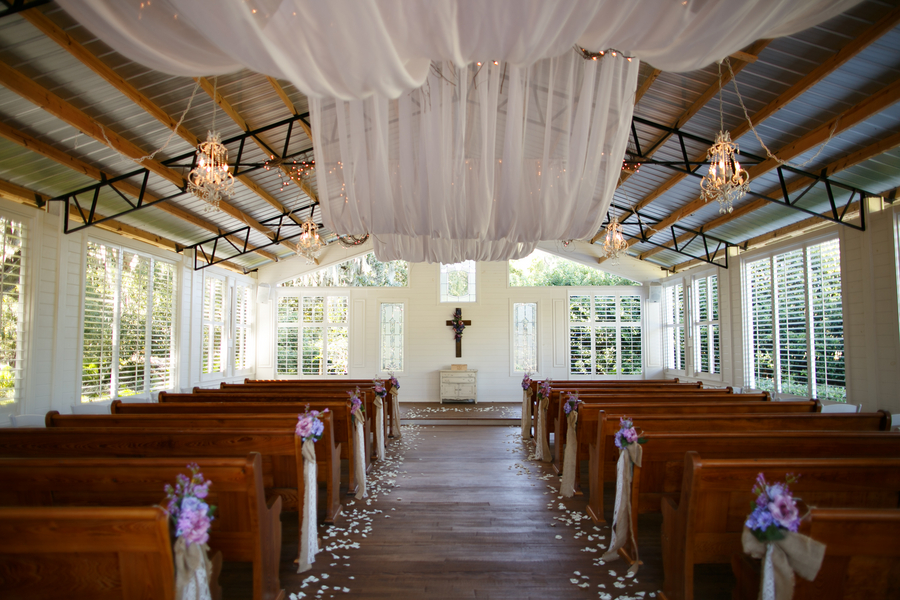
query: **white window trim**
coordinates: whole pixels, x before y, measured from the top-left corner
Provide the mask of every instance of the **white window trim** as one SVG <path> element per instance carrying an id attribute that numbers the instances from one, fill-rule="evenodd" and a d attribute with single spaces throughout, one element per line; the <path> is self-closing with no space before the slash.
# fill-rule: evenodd
<path id="1" fill-rule="evenodd" d="M 230 372 L 232 377 L 245 377 L 251 375 L 255 372 L 255 356 L 256 342 L 255 338 L 256 326 L 256 316 L 255 303 L 256 287 L 252 280 L 244 281 L 236 278 L 231 281 L 230 289 L 232 293 L 233 300 L 231 307 L 233 317 L 231 321 L 232 343 L 229 351 Z M 249 332 L 249 338 L 247 343 L 248 353 L 248 367 L 244 369 L 237 369 L 234 357 L 235 348 L 234 344 L 237 337 L 237 295 L 236 290 L 237 286 L 246 287 L 249 300 L 249 322 L 246 326 Z"/>
<path id="2" fill-rule="evenodd" d="M 202 288 L 203 298 L 201 304 L 201 333 L 200 340 L 202 344 L 203 333 L 208 325 L 214 323 L 207 319 L 206 308 L 207 280 L 217 280 L 222 283 L 223 303 L 223 318 L 221 322 L 223 329 L 222 351 L 223 357 L 220 371 L 208 372 L 203 371 L 204 360 L 211 349 L 202 346 L 201 353 L 201 382 L 221 379 L 227 376 L 230 367 L 229 362 L 230 349 L 233 340 L 229 326 L 233 316 L 233 312 L 231 304 L 231 287 L 227 277 L 204 270 L 202 280 Z"/>
<path id="3" fill-rule="evenodd" d="M 826 230 L 792 240 L 788 243 L 778 244 L 741 256 L 740 269 L 742 320 L 742 352 L 744 356 L 744 384 L 750 387 L 753 376 L 753 353 L 750 347 L 752 326 L 751 313 L 747 305 L 746 292 L 748 284 L 747 275 L 747 265 L 766 259 L 772 260 L 774 256 L 789 253 L 796 250 L 804 250 L 804 264 L 808 269 L 806 249 L 833 240 L 838 242 L 841 254 L 841 270 L 843 276 L 844 258 L 844 250 L 839 233 L 836 228 L 830 228 Z M 807 311 L 806 319 L 807 327 L 807 357 L 811 356 L 810 319 L 809 311 Z M 845 389 L 849 391 L 848 361 L 845 359 Z M 778 386 L 778 369 L 776 364 L 775 374 L 776 390 Z M 808 391 L 812 389 L 811 376 L 808 376 Z M 842 276 L 842 305 L 845 296 Z M 846 314 L 842 315 L 843 324 L 846 325 Z M 900 227 L 900 213 L 898 213 L 898 227 Z M 804 279 L 809 275 L 805 270 Z M 772 278 L 776 274 L 772 270 Z M 774 338 L 774 323 L 773 325 L 773 342 Z"/>
<path id="4" fill-rule="evenodd" d="M 474 267 L 475 286 L 476 290 L 475 295 L 475 300 L 469 301 L 455 299 L 447 300 L 442 300 L 441 283 L 441 264 L 437 263 L 437 304 L 447 306 L 458 303 L 464 306 L 480 305 L 483 294 L 481 282 L 483 281 L 482 276 L 482 269 L 480 261 L 474 261 Z"/>
<path id="5" fill-rule="evenodd" d="M 409 304 L 406 298 L 401 299 L 383 298 L 376 299 L 377 313 L 377 330 L 378 356 L 377 371 L 382 378 L 388 377 L 389 373 L 400 374 L 405 373 L 408 369 L 409 356 L 408 351 L 408 342 L 409 314 L 408 310 Z M 383 304 L 401 304 L 403 315 L 402 355 L 403 369 L 391 371 L 382 370 L 383 362 L 382 350 L 383 350 L 381 325 L 382 307 Z"/>
<path id="6" fill-rule="evenodd" d="M 39 273 L 35 264 L 35 249 L 40 248 L 39 239 L 41 234 L 38 221 L 33 214 L 18 210 L 21 206 L 2 199 L 0 206 L 0 217 L 20 222 L 26 230 L 23 248 L 23 266 L 20 270 L 21 281 L 25 282 L 20 293 L 22 320 L 19 328 L 20 342 L 23 347 L 21 354 L 23 365 L 20 377 L 20 385 L 14 402 L 0 407 L 0 415 L 26 414 L 28 410 L 29 394 L 29 382 L 36 371 L 33 367 L 33 351 L 35 334 L 34 317 L 37 313 L 38 285 L 37 277 Z M 78 388 L 80 392 L 80 369 L 79 372 Z M 81 346 L 79 337 L 79 360 Z M 83 297 L 83 285 L 81 292 Z"/>
<path id="7" fill-rule="evenodd" d="M 690 283 L 683 277 L 669 279 L 663 284 L 662 297 L 664 316 L 662 320 L 664 354 L 663 369 L 667 375 L 686 377 L 691 363 L 691 330 L 689 324 L 689 315 Z M 669 354 L 672 350 L 668 346 L 668 329 L 679 327 L 684 331 L 684 349 L 682 355 L 682 361 L 685 367 L 684 369 L 673 369 L 668 367 Z M 682 285 L 682 320 L 680 325 L 666 323 L 666 317 L 667 289 L 678 285 Z"/>
<path id="8" fill-rule="evenodd" d="M 319 378 L 350 379 L 353 368 L 353 345 L 350 339 L 352 335 L 352 304 L 355 296 L 350 293 L 350 289 L 366 289 L 364 288 L 348 288 L 324 287 L 318 288 L 283 287 L 275 288 L 273 318 L 274 316 L 274 334 L 272 344 L 273 359 L 275 376 L 280 379 L 315 379 Z M 304 375 L 302 371 L 302 331 L 298 339 L 298 375 L 278 374 L 278 302 L 280 298 L 289 297 L 300 297 L 298 328 L 302 330 L 302 300 L 303 296 L 307 297 L 322 296 L 326 298 L 324 306 L 325 314 L 322 327 L 326 337 L 329 324 L 327 317 L 327 309 L 328 297 L 348 297 L 348 306 L 347 323 L 338 325 L 347 327 L 348 333 L 348 362 L 347 373 L 343 375 L 326 374 Z M 323 338 L 325 345 L 325 353 L 327 356 L 327 341 Z"/>
<path id="9" fill-rule="evenodd" d="M 646 364 L 647 353 L 646 344 L 647 311 L 645 306 L 646 296 L 645 288 L 633 286 L 608 286 L 610 287 L 567 288 L 566 305 L 566 363 L 565 367 L 567 375 L 570 380 L 603 378 L 613 380 L 640 380 L 645 378 L 647 369 Z M 636 296 L 640 299 L 641 315 L 641 371 L 639 375 L 617 373 L 613 375 L 598 375 L 593 373 L 585 375 L 571 373 L 571 346 L 570 297 L 588 294 L 591 298 L 592 314 L 593 310 L 594 296 L 615 296 L 618 308 L 621 296 Z M 616 337 L 617 357 L 618 366 L 621 366 L 621 340 L 620 329 L 622 325 L 617 310 L 615 326 L 617 333 Z M 595 323 L 589 322 L 593 331 Z M 592 371 L 595 369 L 592 361 Z"/>
<path id="10" fill-rule="evenodd" d="M 205 268 L 202 280 L 202 292 L 204 297 L 201 303 L 201 334 L 199 338 L 202 344 L 202 330 L 205 325 L 205 315 L 203 309 L 206 291 L 206 278 L 212 278 L 224 280 L 225 332 L 223 370 L 211 373 L 202 372 L 203 359 L 201 354 L 200 365 L 200 382 L 207 383 L 226 380 L 238 377 L 252 376 L 255 372 L 255 352 L 256 316 L 255 303 L 253 299 L 256 292 L 256 283 L 251 279 L 221 272 L 215 272 Z M 249 327 L 250 333 L 250 339 L 248 343 L 250 357 L 248 369 L 237 370 L 234 358 L 234 348 L 236 336 L 236 309 L 237 295 L 235 289 L 237 285 L 248 287 L 251 300 L 250 321 Z M 206 352 L 205 347 L 202 352 Z"/>
<path id="11" fill-rule="evenodd" d="M 536 304 L 536 329 L 535 333 L 536 353 L 536 370 L 532 372 L 532 378 L 541 378 L 541 367 L 542 363 L 541 356 L 541 318 L 543 307 L 543 302 L 535 298 L 509 298 L 509 313 L 510 333 L 509 340 L 510 348 L 509 352 L 510 368 L 510 376 L 516 377 L 520 377 L 524 376 L 525 371 L 517 371 L 515 368 L 515 317 L 514 304 Z"/>

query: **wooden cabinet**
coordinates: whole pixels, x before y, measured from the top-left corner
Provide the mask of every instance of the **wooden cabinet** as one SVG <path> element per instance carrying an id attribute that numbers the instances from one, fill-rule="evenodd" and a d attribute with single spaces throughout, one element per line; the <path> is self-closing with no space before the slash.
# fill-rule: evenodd
<path id="1" fill-rule="evenodd" d="M 452 370 L 442 370 L 440 373 L 440 392 L 441 404 L 445 401 L 474 400 L 477 404 L 477 370 L 456 371 Z"/>

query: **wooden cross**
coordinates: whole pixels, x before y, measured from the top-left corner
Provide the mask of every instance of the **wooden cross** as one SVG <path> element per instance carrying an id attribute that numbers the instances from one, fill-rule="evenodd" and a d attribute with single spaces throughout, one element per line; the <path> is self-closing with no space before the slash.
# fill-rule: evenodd
<path id="1" fill-rule="evenodd" d="M 456 357 L 462 357 L 461 337 L 460 335 L 460 339 L 456 339 Z M 462 320 L 463 325 L 467 327 L 471 325 L 471 320 Z M 453 327 L 454 323 L 453 320 L 447 320 L 446 322 L 447 326 Z M 456 308 L 453 312 L 459 311 L 461 316 L 461 308 Z"/>

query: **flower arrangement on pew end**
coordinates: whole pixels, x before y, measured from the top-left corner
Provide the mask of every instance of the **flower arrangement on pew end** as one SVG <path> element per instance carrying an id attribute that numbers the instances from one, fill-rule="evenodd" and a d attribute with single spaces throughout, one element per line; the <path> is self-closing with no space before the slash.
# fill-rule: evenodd
<path id="1" fill-rule="evenodd" d="M 523 390 L 527 390 L 530 386 L 532 382 L 532 378 L 531 377 L 532 373 L 528 370 L 524 375 L 522 382 L 522 388 Z"/>
<path id="2" fill-rule="evenodd" d="M 306 412 L 302 413 L 298 416 L 298 422 L 296 428 L 296 434 L 300 437 L 302 442 L 311 440 L 315 442 L 320 440 L 324 431 L 324 424 L 319 417 L 320 414 L 329 413 L 328 408 L 323 411 L 309 410 L 308 406 Z"/>
<path id="3" fill-rule="evenodd" d="M 545 398 L 549 399 L 550 394 L 551 390 L 551 381 L 552 380 L 548 379 L 541 382 L 538 387 L 538 399 L 541 400 Z"/>
<path id="4" fill-rule="evenodd" d="M 376 396 L 380 398 L 385 398 L 388 392 L 384 385 L 384 381 L 380 378 L 376 377 L 373 381 L 373 385 Z"/>
<path id="5" fill-rule="evenodd" d="M 617 448 L 622 449 L 631 444 L 635 443 L 642 444 L 646 443 L 647 439 L 635 428 L 632 420 L 627 417 L 622 417 L 620 420 L 620 429 L 616 432 L 614 441 Z"/>
<path id="6" fill-rule="evenodd" d="M 361 399 L 361 392 L 359 387 L 356 387 L 355 392 L 347 392 L 350 397 L 351 407 L 350 411 L 351 415 L 359 414 L 364 415 L 365 413 L 365 407 Z"/>
<path id="7" fill-rule="evenodd" d="M 183 474 L 178 474 L 175 486 L 168 484 L 164 488 L 168 502 L 167 511 L 175 526 L 175 532 L 176 538 L 183 538 L 187 545 L 198 544 L 207 544 L 209 537 L 209 530 L 211 523 L 214 519 L 215 506 L 211 506 L 204 501 L 208 494 L 211 481 L 205 479 L 196 463 L 191 463 L 186 466 L 191 472 L 190 478 Z"/>
<path id="8" fill-rule="evenodd" d="M 390 376 L 388 381 L 389 381 L 394 390 L 399 391 L 400 388 L 398 379 L 396 377 L 393 372 L 388 373 Z"/>
<path id="9" fill-rule="evenodd" d="M 759 473 L 752 492 L 757 495 L 755 502 L 751 503 L 752 511 L 744 524 L 760 542 L 769 542 L 784 539 L 786 531 L 797 532 L 801 519 L 796 501 L 788 486 L 797 481 L 798 477 L 793 475 L 787 475 L 785 483 L 767 483 L 763 473 Z"/>
<path id="10" fill-rule="evenodd" d="M 566 401 L 564 405 L 564 410 L 566 415 L 568 415 L 574 411 L 577 412 L 583 402 L 583 401 L 578 398 L 577 392 L 570 392 Z"/>

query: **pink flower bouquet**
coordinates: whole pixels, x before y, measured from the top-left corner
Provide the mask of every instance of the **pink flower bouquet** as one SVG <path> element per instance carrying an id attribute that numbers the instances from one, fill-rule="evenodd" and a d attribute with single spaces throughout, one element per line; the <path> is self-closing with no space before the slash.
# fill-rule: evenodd
<path id="1" fill-rule="evenodd" d="M 795 499 L 787 486 L 797 480 L 795 476 L 789 475 L 785 483 L 779 483 L 769 484 L 761 472 L 757 478 L 756 483 L 752 491 L 758 496 L 752 506 L 752 511 L 745 523 L 746 527 L 751 531 L 758 540 L 765 542 L 779 540 L 784 538 L 784 531 L 797 532 L 801 519 Z"/>
<path id="2" fill-rule="evenodd" d="M 196 463 L 187 465 L 192 474 L 190 478 L 183 474 L 178 474 L 175 488 L 168 484 L 164 488 L 167 495 L 167 511 L 176 526 L 175 537 L 183 537 L 188 545 L 195 544 L 204 544 L 208 542 L 209 537 L 208 533 L 216 507 L 209 505 L 203 500 L 207 497 L 211 481 L 205 480 Z"/>

